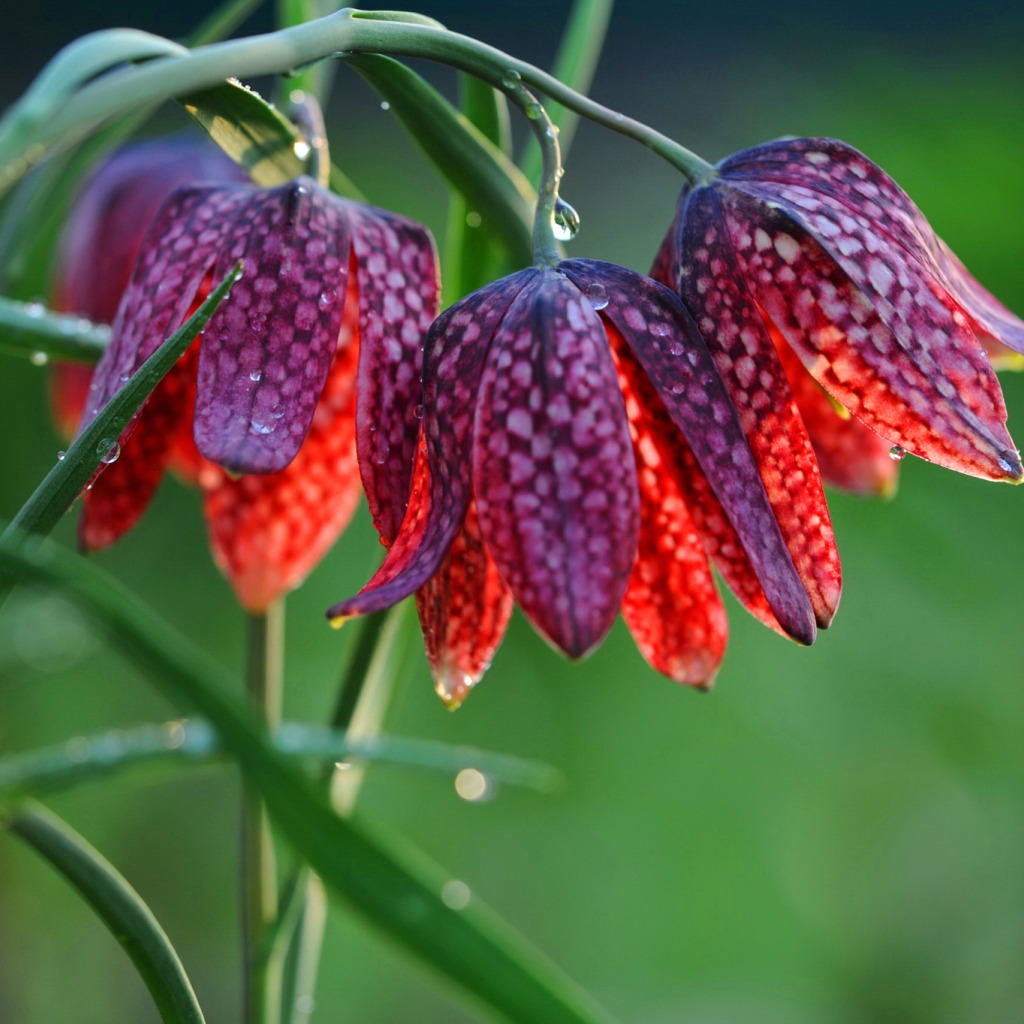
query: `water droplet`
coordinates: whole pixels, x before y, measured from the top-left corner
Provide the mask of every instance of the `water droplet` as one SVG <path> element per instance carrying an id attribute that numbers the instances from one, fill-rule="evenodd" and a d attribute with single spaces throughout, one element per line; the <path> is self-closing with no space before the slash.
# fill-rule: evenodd
<path id="1" fill-rule="evenodd" d="M 66 455 L 65 451 L 61 450 L 57 452 L 57 461 L 63 461 Z"/>
<path id="2" fill-rule="evenodd" d="M 466 768 L 458 772 L 454 782 L 455 790 L 459 797 L 468 802 L 476 803 L 485 801 L 493 796 L 493 787 L 490 780 L 485 774 L 474 768 Z"/>
<path id="3" fill-rule="evenodd" d="M 259 369 L 253 369 L 249 374 L 249 379 L 253 382 L 260 382 L 262 374 Z"/>
<path id="4" fill-rule="evenodd" d="M 49 360 L 47 353 L 43 351 L 36 351 L 31 354 L 30 360 L 34 366 L 43 366 L 47 364 Z"/>
<path id="5" fill-rule="evenodd" d="M 293 151 L 297 159 L 302 161 L 306 161 L 310 155 L 311 149 L 309 143 L 303 140 L 299 140 L 294 143 L 293 147 Z"/>
<path id="6" fill-rule="evenodd" d="M 584 294 L 591 306 L 596 310 L 602 310 L 608 306 L 609 300 L 606 288 L 601 283 L 590 283 L 584 289 Z"/>
<path id="7" fill-rule="evenodd" d="M 521 75 L 516 69 L 509 69 L 504 73 L 502 81 L 506 88 L 513 89 L 517 88 L 521 82 Z"/>
<path id="8" fill-rule="evenodd" d="M 422 419 L 424 415 L 424 405 L 417 405 L 414 410 L 414 416 L 418 419 Z"/>
<path id="9" fill-rule="evenodd" d="M 119 375 L 119 381 L 122 385 L 127 383 L 131 376 L 127 373 L 123 373 Z"/>
<path id="10" fill-rule="evenodd" d="M 1003 450 L 998 457 L 998 465 L 1004 472 L 1013 473 L 1019 471 L 1021 463 L 1019 450 Z"/>
<path id="11" fill-rule="evenodd" d="M 385 112 L 390 110 L 391 104 L 387 101 L 382 101 L 380 104 L 380 109 Z"/>
<path id="12" fill-rule="evenodd" d="M 441 898 L 445 905 L 454 910 L 461 910 L 467 907 L 471 898 L 471 891 L 465 883 L 457 879 L 451 879 L 443 885 L 441 892 Z"/>
<path id="13" fill-rule="evenodd" d="M 668 324 L 662 323 L 655 323 L 650 326 L 650 332 L 657 337 L 665 337 L 669 336 L 671 332 L 671 328 Z"/>
<path id="14" fill-rule="evenodd" d="M 675 357 L 683 355 L 685 351 L 685 347 L 678 343 L 673 343 L 668 348 L 669 354 Z"/>
<path id="15" fill-rule="evenodd" d="M 104 438 L 97 445 L 96 452 L 101 462 L 108 465 L 116 462 L 120 454 L 120 445 L 116 439 Z"/>
<path id="16" fill-rule="evenodd" d="M 255 419 L 253 419 L 250 424 L 251 430 L 256 433 L 262 435 L 267 435 L 273 432 L 276 428 L 276 424 L 264 424 Z"/>
<path id="17" fill-rule="evenodd" d="M 332 289 L 325 289 L 320 295 L 318 301 L 318 305 L 321 310 L 325 311 L 333 305 L 337 298 L 337 293 Z"/>
<path id="18" fill-rule="evenodd" d="M 545 129 L 545 133 L 547 137 L 553 139 L 558 137 L 560 132 L 558 126 L 552 124 Z"/>
<path id="19" fill-rule="evenodd" d="M 480 212 L 472 211 L 466 214 L 466 225 L 472 228 L 476 228 L 480 226 L 482 222 Z"/>
<path id="20" fill-rule="evenodd" d="M 309 195 L 309 188 L 305 185 L 300 183 L 296 186 L 296 190 L 295 190 L 298 195 Z"/>
<path id="21" fill-rule="evenodd" d="M 28 316 L 34 318 L 40 318 L 44 316 L 46 311 L 44 306 L 40 302 L 32 301 L 26 306 L 25 311 Z"/>
<path id="22" fill-rule="evenodd" d="M 250 328 L 254 331 L 261 332 L 266 326 L 268 318 L 265 313 L 255 313 L 251 315 L 249 322 Z"/>
<path id="23" fill-rule="evenodd" d="M 569 204 L 560 198 L 556 200 L 554 215 L 554 235 L 560 241 L 568 241 L 573 239 L 578 233 L 580 226 L 580 218 L 577 211 Z"/>
<path id="24" fill-rule="evenodd" d="M 896 462 L 901 462 L 906 456 L 906 450 L 899 445 L 893 445 L 889 451 L 889 455 L 892 460 Z"/>
<path id="25" fill-rule="evenodd" d="M 536 104 L 532 104 L 526 107 L 525 112 L 528 119 L 535 121 L 541 118 L 541 108 Z"/>

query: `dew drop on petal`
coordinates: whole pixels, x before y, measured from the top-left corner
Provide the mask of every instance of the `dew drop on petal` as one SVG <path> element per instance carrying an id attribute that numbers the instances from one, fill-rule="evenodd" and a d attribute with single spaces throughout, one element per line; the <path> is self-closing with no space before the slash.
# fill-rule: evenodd
<path id="1" fill-rule="evenodd" d="M 1000 452 L 997 462 L 1000 468 L 1005 472 L 1012 473 L 1019 472 L 1021 467 L 1020 451 L 1011 449 Z"/>
<path id="2" fill-rule="evenodd" d="M 889 452 L 889 457 L 896 462 L 901 462 L 906 456 L 906 450 L 899 445 L 893 445 Z"/>
<path id="3" fill-rule="evenodd" d="M 584 289 L 584 294 L 591 306 L 596 310 L 601 310 L 607 307 L 609 302 L 607 291 L 603 285 L 599 283 L 590 283 Z"/>
<path id="4" fill-rule="evenodd" d="M 119 375 L 119 381 L 122 385 L 127 383 L 131 376 L 127 373 L 123 373 Z"/>
<path id="5" fill-rule="evenodd" d="M 662 323 L 655 323 L 650 326 L 650 332 L 657 337 L 668 337 L 671 333 L 671 328 L 668 324 Z M 681 353 L 672 353 L 676 355 Z"/>
<path id="6" fill-rule="evenodd" d="M 253 382 L 260 382 L 262 374 L 260 369 L 255 369 L 249 373 L 249 379 Z"/>
<path id="7" fill-rule="evenodd" d="M 266 313 L 254 313 L 250 318 L 249 323 L 252 330 L 260 333 L 265 327 L 268 319 Z M 227 340 L 224 336 L 221 340 Z"/>
<path id="8" fill-rule="evenodd" d="M 414 415 L 416 419 L 422 419 L 424 415 L 424 405 L 417 405 L 414 409 Z"/>
<path id="9" fill-rule="evenodd" d="M 43 366 L 47 364 L 49 360 L 47 353 L 43 351 L 34 351 L 31 355 L 30 359 L 33 365 L 38 366 Z"/>
<path id="10" fill-rule="evenodd" d="M 559 198 L 556 202 L 554 212 L 554 226 L 553 233 L 558 241 L 568 241 L 573 239 L 578 233 L 580 226 L 580 218 L 578 213 L 570 204 Z"/>
<path id="11" fill-rule="evenodd" d="M 320 310 L 325 311 L 334 305 L 337 298 L 337 294 L 335 290 L 331 289 L 326 289 L 319 295 L 318 304 Z"/>
<path id="12" fill-rule="evenodd" d="M 120 453 L 120 445 L 116 439 L 104 438 L 97 444 L 96 453 L 102 463 L 110 465 L 118 460 Z"/>
<path id="13" fill-rule="evenodd" d="M 255 419 L 253 419 L 250 424 L 251 430 L 255 433 L 262 435 L 267 435 L 273 432 L 276 428 L 276 424 L 265 424 Z"/>

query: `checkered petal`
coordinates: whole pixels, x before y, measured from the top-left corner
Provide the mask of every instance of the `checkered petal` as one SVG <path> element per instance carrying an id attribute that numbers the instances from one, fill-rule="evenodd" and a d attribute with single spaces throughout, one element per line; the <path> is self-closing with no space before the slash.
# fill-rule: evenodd
<path id="1" fill-rule="evenodd" d="M 582 657 L 601 640 L 613 623 L 626 589 L 637 548 L 638 506 L 636 477 L 623 401 L 601 320 L 584 294 L 559 271 L 546 269 L 535 274 L 508 310 L 496 334 L 482 378 L 476 416 L 473 479 L 481 530 L 488 550 L 523 611 L 545 637 L 571 657 Z"/>

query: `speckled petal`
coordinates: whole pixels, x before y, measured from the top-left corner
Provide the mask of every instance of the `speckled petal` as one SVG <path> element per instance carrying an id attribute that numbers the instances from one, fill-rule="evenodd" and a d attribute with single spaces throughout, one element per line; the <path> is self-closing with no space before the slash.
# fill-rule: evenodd
<path id="1" fill-rule="evenodd" d="M 709 689 L 723 656 L 729 631 L 723 604 L 716 588 L 704 543 L 685 504 L 675 456 L 677 433 L 647 381 L 648 395 L 638 394 L 630 380 L 644 378 L 617 331 L 609 327 L 609 336 L 617 363 L 636 459 L 640 501 L 640 526 L 638 552 L 622 607 L 623 617 L 645 659 L 652 667 L 678 682 Z M 630 373 L 622 364 L 631 361 Z"/>
<path id="2" fill-rule="evenodd" d="M 345 206 L 310 179 L 302 178 L 274 190 L 245 190 L 241 204 L 233 193 L 222 193 L 208 201 L 208 206 L 232 205 L 216 212 L 224 222 L 214 277 L 217 281 L 241 258 L 244 265 L 243 275 L 207 326 L 201 351 L 194 432 L 200 453 L 235 473 L 270 473 L 284 468 L 295 456 L 309 428 L 336 346 L 347 287 L 350 239 Z"/>
<path id="3" fill-rule="evenodd" d="M 989 369 L 962 313 L 948 307 L 933 279 L 924 279 L 901 250 L 870 235 L 861 240 L 852 225 L 847 235 L 838 230 L 819 244 L 791 214 L 776 207 L 751 184 L 729 187 L 723 194 L 727 223 L 741 265 L 757 300 L 816 378 L 836 399 L 878 433 L 892 438 L 903 448 L 947 467 L 994 479 L 1019 479 L 1021 462 L 1005 429 L 997 382 L 993 393 Z M 833 258 L 846 238 L 867 251 L 857 261 Z M 813 220 L 816 231 L 831 221 L 819 206 Z M 963 330 L 968 334 L 961 348 L 950 341 Z"/>
<path id="4" fill-rule="evenodd" d="M 829 626 L 842 594 L 839 557 L 814 453 L 771 339 L 739 269 L 724 220 L 720 200 L 712 188 L 699 188 L 690 194 L 685 207 L 682 232 L 676 251 L 682 256 L 679 278 L 680 295 L 703 335 L 739 417 L 783 537 L 806 588 L 819 626 Z"/>
<path id="5" fill-rule="evenodd" d="M 388 607 L 420 588 L 438 568 L 464 521 L 469 502 L 474 417 L 483 367 L 495 331 L 509 306 L 536 271 L 526 269 L 474 293 L 440 315 L 427 334 L 424 356 L 424 447 L 417 457 L 420 468 L 414 468 L 408 507 L 400 529 L 380 569 L 358 595 L 332 607 L 326 615 L 338 625 L 347 618 Z"/>
<path id="6" fill-rule="evenodd" d="M 699 330 L 675 294 L 654 281 L 614 265 L 583 260 L 568 260 L 560 265 L 581 288 L 601 286 L 606 304 L 600 313 L 620 331 L 650 379 L 672 419 L 685 438 L 739 536 L 776 618 L 788 634 L 805 643 L 814 642 L 815 621 L 809 598 L 784 541 L 736 411 Z"/>
<path id="7" fill-rule="evenodd" d="M 636 474 L 623 402 L 601 320 L 581 291 L 557 270 L 539 270 L 509 309 L 495 337 L 482 380 L 476 418 L 473 481 L 481 529 L 487 548 L 524 613 L 545 637 L 571 657 L 582 657 L 604 637 L 617 615 L 637 550 L 638 510 Z"/>
<path id="8" fill-rule="evenodd" d="M 513 606 L 512 596 L 483 544 L 474 503 L 470 502 L 464 523 L 436 572 L 417 593 L 417 604 L 427 655 L 439 697 L 450 710 L 459 707 L 485 672 L 504 636 Z"/>
<path id="9" fill-rule="evenodd" d="M 822 479 L 830 486 L 863 495 L 878 494 L 890 496 L 896 492 L 900 464 L 890 456 L 892 442 L 875 433 L 859 420 L 839 408 L 810 375 L 800 360 L 773 326 L 772 334 L 780 359 L 789 379 L 795 401 L 812 443 Z"/>
<path id="10" fill-rule="evenodd" d="M 355 451 L 355 381 L 358 350 L 355 301 L 349 301 L 335 356 L 309 432 L 298 454 L 287 467 L 275 473 L 233 478 L 218 467 L 210 467 L 198 477 L 204 492 L 204 507 L 214 559 L 228 579 L 242 606 L 253 612 L 263 611 L 278 597 L 299 585 L 325 554 L 348 523 L 356 507 L 360 490 Z"/>
<path id="11" fill-rule="evenodd" d="M 856 149 L 836 139 L 782 139 L 735 154 L 720 165 L 724 177 L 785 185 L 801 185 L 839 200 L 850 213 L 861 215 L 877 233 L 882 231 L 940 278 L 980 331 L 988 334 L 993 342 L 1024 353 L 1024 323 L 977 282 L 938 236 L 909 196 L 891 177 Z"/>
<path id="12" fill-rule="evenodd" d="M 424 338 L 437 313 L 439 301 L 439 276 L 436 250 L 430 232 L 412 221 L 379 209 L 347 203 L 353 234 L 353 254 L 358 285 L 361 347 L 358 373 L 357 436 L 360 470 L 372 516 L 385 546 L 393 542 L 405 513 L 422 408 L 422 355 Z"/>
<path id="13" fill-rule="evenodd" d="M 152 392 L 134 430 L 122 442 L 117 460 L 103 467 L 84 494 L 78 529 L 78 545 L 85 551 L 102 549 L 116 541 L 136 524 L 151 500 L 165 472 L 173 436 L 178 425 L 188 418 L 188 399 L 191 391 L 189 375 L 194 373 L 194 364 L 180 359 Z"/>

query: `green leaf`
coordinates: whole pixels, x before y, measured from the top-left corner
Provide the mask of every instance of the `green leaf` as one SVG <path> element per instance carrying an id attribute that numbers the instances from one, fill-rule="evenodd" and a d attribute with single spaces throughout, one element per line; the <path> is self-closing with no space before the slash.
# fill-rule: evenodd
<path id="1" fill-rule="evenodd" d="M 60 745 L 13 754 L 0 759 L 0 800 L 45 795 L 141 768 L 173 768 L 207 765 L 225 760 L 226 755 L 216 731 L 205 719 L 190 719 L 74 737 Z M 558 783 L 557 773 L 549 766 L 512 756 L 431 741 L 393 736 L 361 736 L 308 723 L 284 722 L 273 742 L 278 751 L 292 760 L 313 760 L 334 766 L 338 761 L 392 764 L 450 775 L 472 768 L 495 782 L 549 791 Z"/>
<path id="2" fill-rule="evenodd" d="M 506 155 L 511 155 L 512 141 L 509 109 L 506 95 L 474 75 L 462 73 L 459 77 L 461 107 L 465 115 L 480 131 L 486 138 Z"/>
<path id="3" fill-rule="evenodd" d="M 614 0 L 575 0 L 552 71 L 553 76 L 585 96 L 589 90 L 604 42 Z M 559 142 L 563 163 L 567 157 L 580 117 L 554 101 L 548 101 L 545 108 L 553 124 L 559 128 Z M 533 181 L 540 177 L 542 163 L 540 150 L 535 139 L 531 136 L 520 164 L 527 179 Z"/>
<path id="4" fill-rule="evenodd" d="M 94 909 L 129 957 L 149 991 L 165 1024 L 204 1024 L 204 1018 L 191 985 L 178 956 L 162 928 L 140 896 L 106 859 L 63 821 L 40 805 L 28 804 L 18 808 L 7 822 L 8 829 L 25 841 L 46 858 L 79 892 Z M 78 1006 L 76 1016 L 83 1011 Z"/>
<path id="5" fill-rule="evenodd" d="M 110 328 L 76 316 L 54 313 L 38 303 L 24 303 L 0 297 L 0 350 L 28 358 L 38 365 L 44 365 L 52 357 L 93 364 L 97 362 L 105 349 L 110 337 Z"/>
<path id="6" fill-rule="evenodd" d="M 228 694 L 235 683 L 230 676 L 97 567 L 48 543 L 18 535 L 0 537 L 0 567 L 30 580 L 58 587 L 111 636 L 124 653 L 183 710 L 197 710 L 210 720 L 247 775 L 259 789 L 280 832 L 326 884 L 404 948 L 515 1024 L 596 1024 L 610 1019 L 570 980 L 473 896 L 465 906 L 452 898 L 451 877 L 413 852 L 408 842 L 397 844 L 334 814 L 317 788 L 275 751 L 245 708 Z"/>
<path id="7" fill-rule="evenodd" d="M 143 364 L 133 376 L 114 396 L 70 446 L 63 460 L 58 461 L 12 521 L 9 530 L 47 534 L 71 506 L 146 398 L 200 332 L 240 275 L 242 268 L 240 262 L 227 276 L 177 332 L 164 342 Z"/>
<path id="8" fill-rule="evenodd" d="M 343 59 L 358 71 L 390 105 L 391 109 L 442 174 L 465 197 L 468 208 L 482 216 L 481 229 L 495 236 L 519 266 L 532 263 L 532 226 L 535 195 L 528 182 L 509 159 L 477 128 L 421 77 L 402 64 L 389 58 L 368 54 L 348 54 Z"/>

